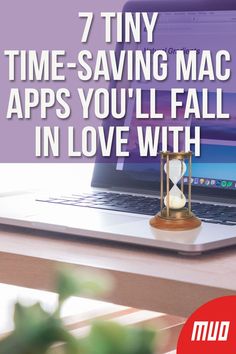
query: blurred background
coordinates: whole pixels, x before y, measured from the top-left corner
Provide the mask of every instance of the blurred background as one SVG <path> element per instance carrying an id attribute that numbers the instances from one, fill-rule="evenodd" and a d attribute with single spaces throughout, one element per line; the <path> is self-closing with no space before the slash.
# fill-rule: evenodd
<path id="1" fill-rule="evenodd" d="M 80 188 L 84 186 L 89 186 L 91 179 L 93 167 L 93 164 L 82 164 L 78 163 L 68 164 L 53 163 L 53 164 L 36 163 L 34 164 L 0 164 L 0 194 L 17 190 L 32 189 L 59 190 L 67 185 L 75 191 L 79 184 Z M 108 0 L 99 0 L 99 8 L 97 3 L 93 0 L 82 2 L 78 1 L 78 11 L 90 11 L 95 13 L 96 18 L 89 42 L 87 46 L 89 51 L 96 52 L 104 47 L 104 38 L 98 35 L 101 24 L 98 16 L 100 11 L 121 11 L 126 1 L 124 0 L 118 0 L 111 2 Z M 87 82 L 82 84 L 85 89 L 91 86 L 91 82 Z M 93 87 L 99 87 L 102 83 L 93 83 Z M 27 5 L 27 0 L 22 0 L 22 6 Z M 115 43 L 113 43 L 111 47 L 115 48 Z M 103 83 L 104 88 L 108 83 Z M 35 3 L 33 6 L 37 6 Z M 80 49 L 78 45 L 78 50 Z"/>

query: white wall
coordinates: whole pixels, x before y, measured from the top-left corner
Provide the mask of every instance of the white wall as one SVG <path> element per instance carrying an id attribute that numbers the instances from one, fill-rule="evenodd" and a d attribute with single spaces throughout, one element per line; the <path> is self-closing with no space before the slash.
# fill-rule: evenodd
<path id="1" fill-rule="evenodd" d="M 75 189 L 84 185 L 85 186 L 89 185 L 91 179 L 93 166 L 90 164 L 60 164 L 0 164 L 0 194 L 12 190 L 16 190 L 28 188 L 53 189 L 63 189 L 67 186 L 71 189 Z M 120 11 L 126 1 L 122 0 L 111 1 L 109 0 L 99 0 L 99 4 L 101 4 L 102 11 Z M 95 29 L 91 34 L 91 38 L 90 42 L 93 47 L 93 51 L 96 51 L 104 46 L 103 39 Z M 94 1 L 83 2 L 83 11 L 93 11 L 94 7 Z M 95 22 L 94 25 L 99 27 L 99 23 Z"/>

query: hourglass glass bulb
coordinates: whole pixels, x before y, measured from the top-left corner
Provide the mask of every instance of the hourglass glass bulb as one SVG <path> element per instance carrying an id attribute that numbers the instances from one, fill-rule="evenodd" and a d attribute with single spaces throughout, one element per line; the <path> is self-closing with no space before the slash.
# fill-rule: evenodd
<path id="1" fill-rule="evenodd" d="M 186 165 L 184 161 L 174 159 L 169 161 L 169 177 L 174 184 L 177 184 L 178 182 L 185 173 L 186 171 Z M 167 162 L 164 167 L 165 173 L 167 173 Z"/>
<path id="2" fill-rule="evenodd" d="M 184 195 L 175 184 L 170 191 L 169 196 L 169 207 L 176 210 L 184 208 L 184 207 L 186 203 L 186 199 Z M 164 203 L 166 207 L 167 205 L 167 195 L 164 199 Z"/>
<path id="3" fill-rule="evenodd" d="M 186 199 L 184 195 L 181 190 L 177 187 L 177 184 L 181 178 L 182 178 L 186 171 L 186 166 L 184 162 L 184 161 L 183 161 L 175 159 L 169 161 L 169 177 L 171 181 L 172 181 L 174 185 L 170 191 L 169 194 L 169 207 L 172 209 L 183 209 L 186 203 Z M 164 203 L 166 207 L 167 205 L 167 195 L 164 199 Z M 165 164 L 164 169 L 167 174 L 167 164 Z"/>

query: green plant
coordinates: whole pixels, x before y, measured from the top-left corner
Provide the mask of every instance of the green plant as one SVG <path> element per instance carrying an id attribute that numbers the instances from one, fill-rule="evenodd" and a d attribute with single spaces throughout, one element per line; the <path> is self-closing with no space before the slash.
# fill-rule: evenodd
<path id="1" fill-rule="evenodd" d="M 116 323 L 105 321 L 97 321 L 92 324 L 90 332 L 85 338 L 79 339 L 72 335 L 64 325 L 60 317 L 61 309 L 65 300 L 72 296 L 93 295 L 103 291 L 107 286 L 104 276 L 98 281 L 89 275 L 81 274 L 79 276 L 68 270 L 63 270 L 58 273 L 57 286 L 56 290 L 59 295 L 57 308 L 53 313 L 49 313 L 43 310 L 39 303 L 29 307 L 22 306 L 19 302 L 15 306 L 14 317 L 15 329 L 11 334 L 0 341 L 0 354 L 44 354 L 53 353 L 58 351 L 64 354 L 150 354 L 154 353 L 155 339 L 154 331 L 148 329 L 124 327 Z M 62 344 L 59 348 L 55 347 L 56 344 Z"/>

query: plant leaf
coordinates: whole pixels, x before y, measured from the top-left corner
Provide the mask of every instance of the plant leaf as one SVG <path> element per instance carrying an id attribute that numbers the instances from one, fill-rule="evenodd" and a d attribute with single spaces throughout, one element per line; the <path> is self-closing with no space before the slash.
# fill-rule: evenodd
<path id="1" fill-rule="evenodd" d="M 110 278 L 105 273 L 100 277 L 94 276 L 94 274 L 81 272 L 76 273 L 70 269 L 65 268 L 58 273 L 57 284 L 57 292 L 59 295 L 59 302 L 61 303 L 71 296 L 95 296 L 102 293 L 109 291 L 111 287 L 112 282 Z"/>
<path id="2" fill-rule="evenodd" d="M 151 354 L 154 352 L 155 342 L 155 332 L 151 330 L 131 328 L 122 326 L 116 323 L 110 322 L 97 322 L 93 324 L 91 331 L 89 335 L 85 340 L 86 354 Z"/>

